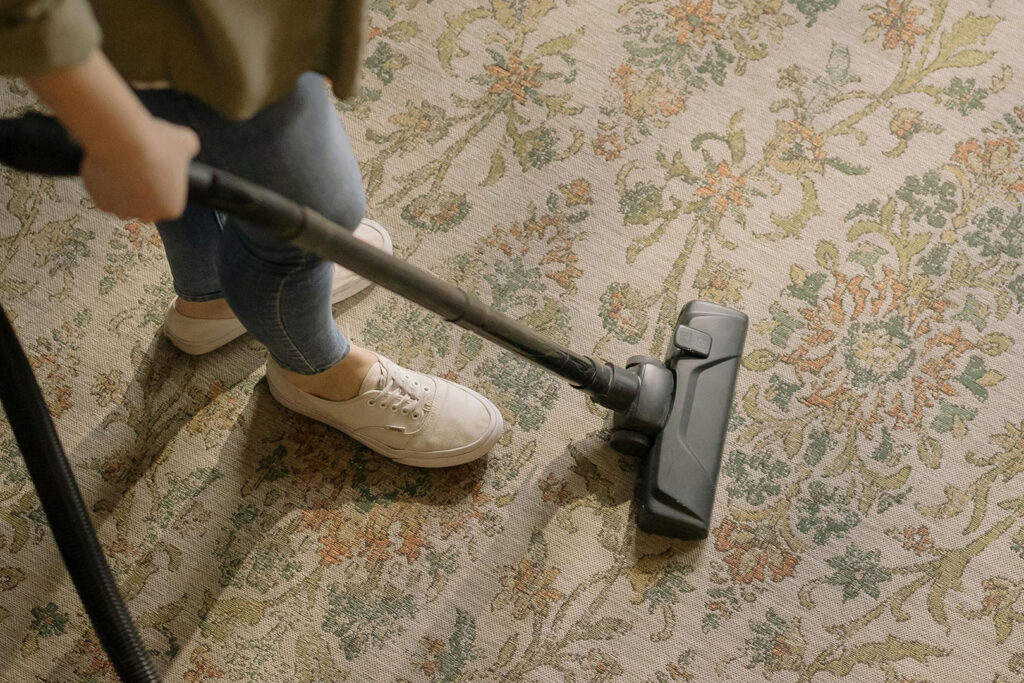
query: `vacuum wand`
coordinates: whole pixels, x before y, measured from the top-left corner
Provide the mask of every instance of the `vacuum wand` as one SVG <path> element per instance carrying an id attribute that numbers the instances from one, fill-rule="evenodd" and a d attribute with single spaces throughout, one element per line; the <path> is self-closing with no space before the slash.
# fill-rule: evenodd
<path id="1" fill-rule="evenodd" d="M 189 171 L 189 200 L 250 220 L 270 229 L 283 238 L 325 259 L 338 263 L 357 274 L 441 316 L 446 320 L 475 333 L 543 367 L 588 394 L 598 403 L 613 410 L 626 410 L 639 393 L 639 382 L 635 375 L 608 363 L 602 364 L 546 339 L 517 321 L 499 313 L 471 295 L 424 270 L 366 244 L 324 216 L 265 188 L 194 161 Z"/>
<path id="2" fill-rule="evenodd" d="M 340 264 L 353 272 L 545 368 L 591 396 L 594 401 L 613 410 L 626 410 L 640 391 L 636 376 L 608 363 L 602 364 L 546 339 L 520 323 L 493 310 L 474 297 L 422 269 L 368 245 L 322 215 L 268 189 L 198 162 L 192 162 L 189 169 L 189 201 L 252 221 L 320 257 Z M 18 119 L 0 119 L 0 162 L 26 172 L 71 176 L 78 174 L 83 151 L 54 118 L 30 113 Z"/>

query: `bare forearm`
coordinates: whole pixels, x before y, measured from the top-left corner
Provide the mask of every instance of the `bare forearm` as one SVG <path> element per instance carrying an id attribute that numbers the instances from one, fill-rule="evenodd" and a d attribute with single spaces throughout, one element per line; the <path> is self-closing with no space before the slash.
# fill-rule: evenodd
<path id="1" fill-rule="evenodd" d="M 121 153 L 141 145 L 152 124 L 152 117 L 101 51 L 95 51 L 85 60 L 73 66 L 24 77 L 29 86 L 54 112 L 80 144 L 89 152 L 103 156 Z"/>

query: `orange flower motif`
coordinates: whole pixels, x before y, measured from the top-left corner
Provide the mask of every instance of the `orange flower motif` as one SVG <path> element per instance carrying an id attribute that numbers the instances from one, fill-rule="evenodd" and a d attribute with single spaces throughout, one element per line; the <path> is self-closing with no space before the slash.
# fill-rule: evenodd
<path id="1" fill-rule="evenodd" d="M 715 549 L 721 552 L 731 552 L 724 560 L 729 567 L 733 583 L 742 584 L 749 584 L 755 581 L 764 582 L 766 578 L 766 570 L 770 573 L 772 581 L 779 582 L 794 575 L 794 570 L 800 559 L 786 547 L 774 527 L 767 525 L 752 526 L 738 523 L 730 517 L 725 519 L 715 531 Z"/>
<path id="2" fill-rule="evenodd" d="M 183 680 L 189 683 L 196 683 L 213 679 L 220 679 L 225 677 L 225 672 L 220 668 L 210 663 L 204 656 L 210 652 L 209 646 L 199 645 L 192 652 L 189 660 L 192 667 L 183 674 Z"/>
<path id="3" fill-rule="evenodd" d="M 129 243 L 137 250 L 142 249 L 144 241 L 154 246 L 158 247 L 162 246 L 162 242 L 157 232 L 151 227 L 137 221 L 133 221 L 123 226 L 128 234 Z M 149 235 L 143 235 L 144 232 Z"/>
<path id="4" fill-rule="evenodd" d="M 863 274 L 852 277 L 838 271 L 832 272 L 835 285 L 816 308 L 799 308 L 798 313 L 807 324 L 800 343 L 785 359 L 803 380 L 803 373 L 811 374 L 811 394 L 801 399 L 805 405 L 824 408 L 834 429 L 846 424 L 855 427 L 866 435 L 888 415 L 893 429 L 909 428 L 921 432 L 926 410 L 934 408 L 937 399 L 956 394 L 952 381 L 958 362 L 974 345 L 963 337 L 960 328 L 945 319 L 943 313 L 948 304 L 926 289 L 909 291 L 893 269 L 884 266 L 881 279 L 870 283 Z M 887 393 L 888 378 L 903 380 L 910 376 L 910 397 L 899 391 Z M 849 334 L 848 326 L 860 329 L 847 354 L 834 341 Z M 909 339 L 926 339 L 914 354 L 909 353 Z"/>
<path id="5" fill-rule="evenodd" d="M 922 129 L 923 125 L 923 121 L 919 116 L 912 114 L 908 114 L 903 116 L 894 118 L 890 124 L 890 130 L 894 136 L 902 140 L 909 140 L 914 134 Z"/>
<path id="6" fill-rule="evenodd" d="M 695 196 L 707 199 L 713 199 L 717 211 L 720 215 L 724 214 L 730 204 L 741 206 L 750 206 L 750 201 L 744 196 L 745 178 L 733 176 L 727 163 L 723 161 L 719 163 L 714 173 L 706 173 L 707 184 L 695 190 Z"/>
<path id="7" fill-rule="evenodd" d="M 826 154 L 823 148 L 823 139 L 821 135 L 815 132 L 813 128 L 805 125 L 796 119 L 790 121 L 790 130 L 801 139 L 809 143 L 811 147 L 814 159 L 819 161 L 825 158 Z"/>
<path id="8" fill-rule="evenodd" d="M 776 636 L 771 652 L 772 656 L 776 658 L 781 658 L 790 655 L 794 652 L 793 646 L 789 643 L 788 643 L 784 633 Z"/>
<path id="9" fill-rule="evenodd" d="M 923 9 L 916 7 L 907 7 L 909 0 L 905 0 L 901 4 L 900 0 L 888 0 L 887 6 L 884 13 L 877 13 L 870 15 L 877 29 L 886 31 L 883 43 L 884 49 L 894 49 L 901 43 L 911 46 L 915 44 L 916 36 L 926 33 L 926 28 L 913 22 L 923 13 Z"/>
<path id="10" fill-rule="evenodd" d="M 959 164 L 968 171 L 982 178 L 985 184 L 1002 187 L 1013 192 L 1024 192 L 1024 169 L 1013 164 L 1014 158 L 1018 151 L 1018 145 L 1010 138 L 1001 138 L 985 140 L 983 144 L 974 137 L 957 145 L 951 160 Z"/>
<path id="11" fill-rule="evenodd" d="M 442 662 L 440 657 L 444 651 L 445 643 L 438 639 L 429 638 L 425 636 L 421 641 L 426 650 L 427 654 L 433 657 L 421 663 L 419 668 L 428 676 L 432 676 L 438 672 L 442 666 Z"/>
<path id="12" fill-rule="evenodd" d="M 954 154 L 950 158 L 970 170 L 981 170 L 983 163 L 983 158 L 982 146 L 974 137 L 964 142 L 957 144 Z"/>
<path id="13" fill-rule="evenodd" d="M 611 79 L 612 83 L 622 91 L 625 113 L 630 117 L 638 120 L 655 116 L 671 117 L 685 109 L 685 96 L 677 90 L 661 69 L 650 72 L 637 83 L 633 81 L 638 71 L 626 64 L 620 64 Z M 595 141 L 595 152 L 597 146 Z"/>
<path id="14" fill-rule="evenodd" d="M 620 142 L 617 135 L 607 135 L 603 133 L 597 135 L 593 142 L 594 155 L 603 156 L 606 161 L 610 161 L 619 158 L 621 154 L 625 149 L 625 145 Z"/>
<path id="15" fill-rule="evenodd" d="M 541 572 L 531 558 L 525 556 L 522 560 L 518 569 L 513 576 L 504 576 L 499 580 L 504 588 L 503 595 L 499 597 L 499 602 L 511 602 L 513 606 L 513 616 L 517 619 L 522 619 L 530 612 L 534 612 L 543 617 L 547 615 L 551 604 L 560 600 L 565 596 L 560 592 L 550 586 L 559 576 L 559 569 L 550 568 Z"/>
<path id="16" fill-rule="evenodd" d="M 566 206 L 571 207 L 583 204 L 588 204 L 592 203 L 591 194 L 591 186 L 590 182 L 584 179 L 575 179 L 569 183 L 559 185 L 559 189 L 565 198 L 566 202 Z"/>
<path id="17" fill-rule="evenodd" d="M 616 322 L 620 326 L 637 334 L 641 333 L 636 322 L 629 316 L 622 313 L 627 310 L 627 302 L 625 296 L 620 292 L 615 292 L 610 295 L 608 318 Z"/>
<path id="18" fill-rule="evenodd" d="M 611 79 L 612 83 L 624 91 L 629 89 L 630 81 L 632 76 L 638 72 L 635 69 L 627 64 L 623 63 L 616 70 Z"/>
<path id="19" fill-rule="evenodd" d="M 538 483 L 538 485 L 542 493 L 542 500 L 546 502 L 552 502 L 559 506 L 564 504 L 569 498 L 571 494 L 568 489 L 568 483 L 564 480 L 557 480 L 554 473 L 549 473 L 546 478 Z"/>
<path id="20" fill-rule="evenodd" d="M 985 140 L 983 147 L 976 139 L 972 138 L 965 142 L 958 144 L 956 150 L 951 158 L 973 172 L 992 172 L 1003 173 L 1010 169 L 1013 156 L 1019 151 L 1016 144 L 1011 138 L 1000 138 L 992 140 Z"/>
<path id="21" fill-rule="evenodd" d="M 93 633 L 89 632 L 83 635 L 76 641 L 74 651 L 77 663 L 73 672 L 79 676 L 86 677 L 90 680 L 114 680 L 115 676 L 114 668 L 103 648 Z"/>
<path id="22" fill-rule="evenodd" d="M 1001 615 L 1005 617 L 1007 612 L 1014 613 L 1013 606 L 1024 590 L 1024 586 L 1020 583 L 1004 577 L 997 576 L 982 580 L 982 586 L 985 592 L 985 596 L 982 601 L 982 610 L 970 613 L 973 618 L 985 615 L 995 615 L 997 626 Z M 1004 627 L 1007 637 L 1013 627 Z"/>
<path id="23" fill-rule="evenodd" d="M 929 550 L 934 544 L 927 526 L 914 527 L 908 526 L 903 529 L 904 540 L 903 545 L 904 549 L 914 551 L 918 556 Z"/>
<path id="24" fill-rule="evenodd" d="M 486 66 L 485 69 L 495 80 L 487 91 L 492 94 L 500 94 L 506 92 L 511 92 L 515 100 L 520 104 L 526 104 L 526 89 L 539 87 L 541 83 L 533 78 L 540 69 L 540 65 L 533 65 L 524 70 L 522 60 L 517 55 L 509 55 L 507 67 L 494 64 Z"/>
<path id="25" fill-rule="evenodd" d="M 711 14 L 712 0 L 699 0 L 695 2 L 688 0 L 682 0 L 680 5 L 668 9 L 667 13 L 675 19 L 671 25 L 671 29 L 677 32 L 676 42 L 681 45 L 691 42 L 703 48 L 707 38 L 723 38 L 724 36 L 719 26 L 725 19 L 725 14 Z"/>
<path id="26" fill-rule="evenodd" d="M 402 546 L 397 551 L 397 553 L 406 557 L 408 565 L 412 565 L 419 557 L 421 553 L 421 549 L 431 549 L 433 546 L 420 535 L 420 528 L 413 529 L 403 529 L 401 536 L 403 540 Z"/>
<path id="27" fill-rule="evenodd" d="M 351 549 L 335 538 L 331 536 L 322 536 L 318 539 L 321 544 L 321 548 L 316 552 L 321 556 L 320 566 L 328 566 L 340 564 L 340 557 L 352 558 L 352 554 Z"/>

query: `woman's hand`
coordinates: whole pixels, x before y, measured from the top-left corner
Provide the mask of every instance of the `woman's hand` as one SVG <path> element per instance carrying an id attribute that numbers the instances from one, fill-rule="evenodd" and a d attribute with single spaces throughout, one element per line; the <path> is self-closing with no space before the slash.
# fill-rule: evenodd
<path id="1" fill-rule="evenodd" d="M 26 77 L 28 84 L 53 111 L 83 148 L 84 156 L 80 171 L 86 188 L 99 208 L 125 218 L 135 218 L 146 221 L 178 218 L 185 208 L 187 189 L 187 172 L 189 161 L 199 152 L 199 139 L 192 130 L 153 117 L 101 52 L 95 51 L 80 64 Z"/>
<path id="2" fill-rule="evenodd" d="M 97 207 L 125 219 L 132 218 L 147 221 L 176 218 L 184 211 L 187 197 L 187 173 L 189 162 L 199 152 L 199 139 L 193 130 L 155 118 L 151 118 L 132 135 L 136 139 L 121 146 L 113 145 L 86 148 L 80 172 L 84 184 Z"/>

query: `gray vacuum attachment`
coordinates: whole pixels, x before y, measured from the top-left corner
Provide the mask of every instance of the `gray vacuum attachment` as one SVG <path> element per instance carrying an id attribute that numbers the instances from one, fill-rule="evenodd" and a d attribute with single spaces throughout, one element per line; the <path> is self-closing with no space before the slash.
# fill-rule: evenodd
<path id="1" fill-rule="evenodd" d="M 715 494 L 736 378 L 748 324 L 748 316 L 738 311 L 702 301 L 691 301 L 680 313 L 665 365 L 674 375 L 674 393 L 668 418 L 645 459 L 641 462 L 636 491 L 637 525 L 646 532 L 686 539 L 702 539 L 708 536 Z"/>

